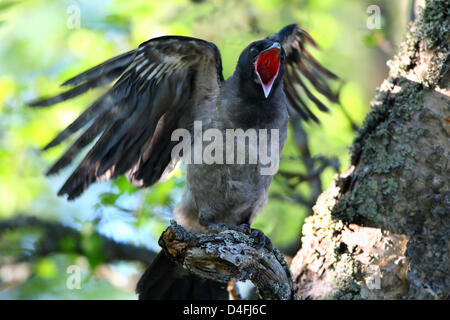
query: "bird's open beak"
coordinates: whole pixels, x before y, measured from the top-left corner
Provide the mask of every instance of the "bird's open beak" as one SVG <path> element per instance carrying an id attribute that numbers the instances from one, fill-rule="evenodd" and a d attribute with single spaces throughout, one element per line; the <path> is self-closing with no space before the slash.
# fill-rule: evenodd
<path id="1" fill-rule="evenodd" d="M 281 45 L 276 42 L 272 46 L 261 52 L 255 62 L 255 70 L 263 89 L 265 97 L 267 98 L 271 91 L 274 82 L 278 74 L 280 66 L 280 57 Z"/>

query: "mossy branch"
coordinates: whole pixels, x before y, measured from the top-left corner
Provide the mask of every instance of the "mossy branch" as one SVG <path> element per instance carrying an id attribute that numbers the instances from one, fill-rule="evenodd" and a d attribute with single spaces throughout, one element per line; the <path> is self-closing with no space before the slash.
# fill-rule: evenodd
<path id="1" fill-rule="evenodd" d="M 291 266 L 298 295 L 310 299 L 449 299 L 448 280 L 449 269 L 448 240 L 450 236 L 449 204 L 449 167 L 450 147 L 449 143 L 450 65 L 450 5 L 448 0 L 425 0 L 425 6 L 410 27 L 396 55 L 388 64 L 390 70 L 389 75 L 382 83 L 372 103 L 372 110 L 367 116 L 353 143 L 351 154 L 351 165 L 348 170 L 337 177 L 328 190 L 321 194 L 313 209 L 314 215 L 306 219 L 303 226 L 302 247 L 293 260 Z"/>
<path id="2" fill-rule="evenodd" d="M 277 300 L 289 300 L 297 298 L 293 288 L 290 270 L 286 263 L 282 254 L 275 248 L 270 251 L 265 248 L 258 248 L 253 239 L 244 233 L 233 230 L 227 230 L 219 233 L 199 234 L 189 232 L 172 220 L 170 226 L 162 233 L 159 243 L 171 259 L 198 276 L 215 281 L 226 283 L 234 279 L 239 281 L 250 280 L 255 284 L 262 299 Z"/>

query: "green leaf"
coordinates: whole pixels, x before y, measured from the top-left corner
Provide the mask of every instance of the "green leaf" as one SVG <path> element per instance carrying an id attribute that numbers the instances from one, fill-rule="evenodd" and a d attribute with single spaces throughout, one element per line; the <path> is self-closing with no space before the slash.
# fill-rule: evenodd
<path id="1" fill-rule="evenodd" d="M 57 267 L 53 260 L 49 258 L 42 258 L 36 263 L 35 267 L 35 271 L 38 276 L 45 279 L 52 278 L 57 274 Z"/>
<path id="2" fill-rule="evenodd" d="M 81 244 L 83 252 L 87 258 L 91 266 L 94 267 L 104 262 L 103 242 L 100 236 L 96 234 L 86 235 L 82 237 Z"/>
<path id="3" fill-rule="evenodd" d="M 118 194 L 107 192 L 108 193 L 103 193 L 99 195 L 101 204 L 105 205 L 106 206 L 110 206 L 115 205 L 115 204 L 117 200 L 120 196 L 120 194 Z"/>

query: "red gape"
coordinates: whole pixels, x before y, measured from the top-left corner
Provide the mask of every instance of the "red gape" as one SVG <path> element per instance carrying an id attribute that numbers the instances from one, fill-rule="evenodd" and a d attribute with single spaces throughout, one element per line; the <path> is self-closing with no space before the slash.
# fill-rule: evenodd
<path id="1" fill-rule="evenodd" d="M 256 63 L 256 68 L 261 80 L 264 84 L 268 84 L 277 74 L 279 69 L 280 63 L 280 48 L 273 48 L 260 54 Z"/>

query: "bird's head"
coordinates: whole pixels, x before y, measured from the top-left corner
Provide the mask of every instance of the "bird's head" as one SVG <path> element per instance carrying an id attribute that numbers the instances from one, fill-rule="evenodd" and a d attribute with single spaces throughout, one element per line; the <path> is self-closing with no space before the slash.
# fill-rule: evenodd
<path id="1" fill-rule="evenodd" d="M 253 91 L 256 95 L 268 98 L 273 90 L 281 80 L 283 72 L 284 51 L 279 42 L 273 41 L 267 38 L 267 39 L 262 40 L 251 43 L 240 55 L 238 63 L 239 76 L 246 82 L 245 89 L 250 95 Z"/>

